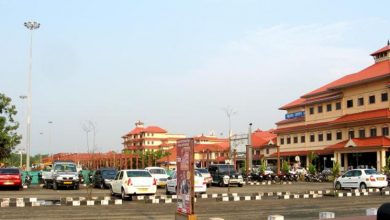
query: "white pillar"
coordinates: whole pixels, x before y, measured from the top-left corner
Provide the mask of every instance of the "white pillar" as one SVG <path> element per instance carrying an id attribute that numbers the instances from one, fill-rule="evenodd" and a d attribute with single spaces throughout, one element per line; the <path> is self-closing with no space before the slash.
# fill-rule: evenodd
<path id="1" fill-rule="evenodd" d="M 387 166 L 386 165 L 386 159 L 387 161 L 386 155 L 386 151 L 387 150 L 383 149 L 381 151 L 381 165 L 380 169 L 381 168 L 380 170 L 383 171 L 383 167 Z M 379 169 L 377 170 L 379 171 Z"/>

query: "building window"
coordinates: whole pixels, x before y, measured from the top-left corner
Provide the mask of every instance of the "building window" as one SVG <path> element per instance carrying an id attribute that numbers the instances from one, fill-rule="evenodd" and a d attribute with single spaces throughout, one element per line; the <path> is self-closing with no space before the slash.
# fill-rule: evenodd
<path id="1" fill-rule="evenodd" d="M 359 98 L 358 99 L 358 106 L 363 106 L 364 104 L 364 99 L 365 98 L 361 97 Z"/>
<path id="2" fill-rule="evenodd" d="M 280 138 L 280 144 L 283 145 L 284 145 L 284 138 Z"/>
<path id="3" fill-rule="evenodd" d="M 321 105 L 319 106 L 318 107 L 318 113 L 322 113 L 323 111 L 323 106 Z"/>
<path id="4" fill-rule="evenodd" d="M 369 104 L 374 104 L 375 102 L 375 95 L 371 95 L 370 97 L 369 95 Z"/>
<path id="5" fill-rule="evenodd" d="M 359 129 L 359 138 L 365 138 L 365 130 L 366 129 L 363 128 Z"/>
<path id="6" fill-rule="evenodd" d="M 381 101 L 383 102 L 388 101 L 388 93 L 382 93 L 381 96 Z"/>
<path id="7" fill-rule="evenodd" d="M 310 134 L 310 142 L 315 142 L 315 135 L 314 134 Z"/>
<path id="8" fill-rule="evenodd" d="M 310 114 L 313 115 L 314 113 L 314 109 L 315 108 L 311 107 L 309 109 Z"/>
<path id="9" fill-rule="evenodd" d="M 291 138 L 289 137 L 287 137 L 287 144 L 291 144 Z"/>
<path id="10" fill-rule="evenodd" d="M 376 127 L 372 127 L 371 129 L 370 127 L 370 137 L 376 137 L 377 135 L 377 131 Z"/>
<path id="11" fill-rule="evenodd" d="M 318 141 L 321 141 L 319 142 L 323 141 L 323 135 L 324 134 L 320 133 L 318 135 Z"/>
<path id="12" fill-rule="evenodd" d="M 300 137 L 301 139 L 301 143 L 305 143 L 305 136 L 304 135 Z"/>
<path id="13" fill-rule="evenodd" d="M 333 111 L 332 110 L 332 104 L 327 104 L 326 106 L 327 112 Z"/>
<path id="14" fill-rule="evenodd" d="M 341 108 L 341 102 L 338 102 L 335 104 L 336 108 L 335 106 L 336 110 L 340 110 Z"/>
<path id="15" fill-rule="evenodd" d="M 327 141 L 331 141 L 332 139 L 332 133 L 330 132 L 329 131 L 326 135 L 326 137 Z"/>
<path id="16" fill-rule="evenodd" d="M 382 127 L 382 136 L 388 136 L 389 134 L 389 129 L 386 125 L 385 127 Z"/>
<path id="17" fill-rule="evenodd" d="M 341 140 L 342 138 L 342 132 L 341 131 L 337 131 L 336 134 L 336 138 L 337 140 Z"/>
<path id="18" fill-rule="evenodd" d="M 298 143 L 298 137 L 296 135 L 294 138 L 294 142 L 295 144 Z"/>
<path id="19" fill-rule="evenodd" d="M 269 148 L 266 149 L 266 154 L 269 154 Z M 260 154 L 260 153 L 259 152 L 259 154 Z"/>
<path id="20" fill-rule="evenodd" d="M 349 130 L 348 135 L 350 139 L 351 139 L 355 138 L 355 135 L 354 130 L 350 129 L 352 130 Z"/>
<path id="21" fill-rule="evenodd" d="M 352 100 L 347 100 L 347 108 L 349 108 L 353 107 L 353 100 L 351 99 Z"/>

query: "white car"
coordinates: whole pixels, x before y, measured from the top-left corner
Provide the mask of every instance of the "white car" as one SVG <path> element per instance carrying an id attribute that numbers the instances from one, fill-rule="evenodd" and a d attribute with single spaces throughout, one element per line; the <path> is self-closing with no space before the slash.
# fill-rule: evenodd
<path id="1" fill-rule="evenodd" d="M 146 170 L 122 170 L 117 173 L 115 179 L 111 183 L 111 194 L 113 195 L 120 194 L 124 201 L 127 197 L 131 200 L 133 195 L 154 195 L 157 190 L 156 183 L 156 179 Z"/>
<path id="2" fill-rule="evenodd" d="M 145 170 L 149 171 L 151 175 L 155 178 L 156 178 L 157 182 L 157 186 L 164 187 L 167 183 L 168 175 L 165 169 L 160 167 L 146 167 Z"/>
<path id="3" fill-rule="evenodd" d="M 377 173 L 377 171 L 373 169 L 352 169 L 354 170 L 350 170 L 343 175 L 337 178 L 334 183 L 335 189 L 340 190 L 338 189 L 347 188 L 357 188 L 361 189 L 372 188 L 383 188 L 387 187 L 388 184 L 386 176 L 381 174 Z"/>
<path id="4" fill-rule="evenodd" d="M 194 186 L 194 192 L 197 193 L 206 193 L 207 189 L 207 183 L 202 175 L 197 171 L 195 171 L 194 178 L 195 183 Z M 167 182 L 166 189 L 166 193 L 167 195 L 172 194 L 176 194 L 177 184 L 177 179 L 176 172 L 177 171 L 173 172 L 171 177 L 169 177 Z"/>

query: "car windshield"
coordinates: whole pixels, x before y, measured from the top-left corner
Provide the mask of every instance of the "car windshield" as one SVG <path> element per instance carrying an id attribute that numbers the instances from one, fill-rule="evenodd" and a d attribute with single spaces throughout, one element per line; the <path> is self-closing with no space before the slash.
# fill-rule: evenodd
<path id="1" fill-rule="evenodd" d="M 163 169 L 151 169 L 148 171 L 152 174 L 166 174 L 166 171 Z"/>
<path id="2" fill-rule="evenodd" d="M 196 171 L 201 172 L 199 173 L 205 174 L 209 173 L 207 169 L 196 169 Z"/>
<path id="3" fill-rule="evenodd" d="M 0 174 L 19 174 L 19 170 L 17 169 L 9 169 L 5 168 L 7 169 L 0 169 Z"/>
<path id="4" fill-rule="evenodd" d="M 219 169 L 220 173 L 229 174 L 233 174 L 235 173 L 234 166 L 232 165 L 221 165 Z"/>
<path id="5" fill-rule="evenodd" d="M 372 169 L 366 169 L 368 170 L 364 170 L 367 175 L 378 174 L 376 170 Z"/>
<path id="6" fill-rule="evenodd" d="M 76 170 L 76 166 L 73 164 L 57 164 L 54 169 L 55 171 L 64 172 L 77 172 Z"/>
<path id="7" fill-rule="evenodd" d="M 127 171 L 127 176 L 130 177 L 152 177 L 150 173 L 147 171 Z"/>
<path id="8" fill-rule="evenodd" d="M 103 170 L 102 173 L 103 176 L 115 176 L 116 174 L 116 170 Z"/>

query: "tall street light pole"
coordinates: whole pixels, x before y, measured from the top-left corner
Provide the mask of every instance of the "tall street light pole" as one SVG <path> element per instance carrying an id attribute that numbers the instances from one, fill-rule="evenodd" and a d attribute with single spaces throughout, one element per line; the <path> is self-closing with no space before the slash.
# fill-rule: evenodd
<path id="1" fill-rule="evenodd" d="M 24 23 L 25 27 L 30 30 L 30 42 L 29 59 L 29 63 L 28 84 L 28 94 L 27 99 L 28 103 L 27 116 L 27 134 L 26 155 L 26 170 L 29 171 L 31 170 L 30 165 L 30 156 L 31 136 L 31 113 L 32 109 L 31 98 L 32 94 L 31 90 L 32 70 L 32 42 L 33 30 L 37 29 L 40 27 L 40 23 L 39 23 L 35 21 L 29 21 Z"/>

